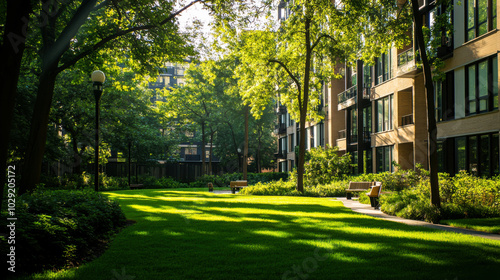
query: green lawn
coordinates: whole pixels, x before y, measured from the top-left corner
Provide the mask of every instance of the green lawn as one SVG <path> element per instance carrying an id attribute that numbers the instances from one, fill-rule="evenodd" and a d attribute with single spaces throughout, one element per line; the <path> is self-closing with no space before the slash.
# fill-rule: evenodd
<path id="1" fill-rule="evenodd" d="M 355 213 L 342 206 L 341 202 L 325 198 L 247 196 L 239 195 L 217 195 L 206 192 L 195 192 L 187 190 L 133 190 L 107 193 L 111 198 L 118 199 L 128 219 L 138 221 L 117 235 L 110 247 L 101 257 L 77 269 L 34 276 L 33 279 L 148 279 L 296 279 L 492 279 L 500 274 L 500 242 L 485 239 L 385 221 Z"/>
<path id="2" fill-rule="evenodd" d="M 447 220 L 442 220 L 441 223 L 444 224 L 462 228 L 477 230 L 491 233 L 500 234 L 500 218 L 486 218 L 484 219 L 469 219 Z"/>

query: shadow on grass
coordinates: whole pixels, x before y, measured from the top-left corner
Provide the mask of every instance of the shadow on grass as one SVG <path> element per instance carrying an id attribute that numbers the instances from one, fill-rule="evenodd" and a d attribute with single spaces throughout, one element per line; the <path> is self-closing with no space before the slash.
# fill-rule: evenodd
<path id="1" fill-rule="evenodd" d="M 128 218 L 136 220 L 136 224 L 126 229 L 116 237 L 108 251 L 98 259 L 78 269 L 59 274 L 53 279 L 132 279 L 195 279 L 419 279 L 483 279 L 490 276 L 495 277 L 500 273 L 500 242 L 380 220 L 352 212 L 339 202 L 315 198 L 238 196 L 188 192 L 142 190 L 116 192 L 109 195 L 118 199 Z"/>

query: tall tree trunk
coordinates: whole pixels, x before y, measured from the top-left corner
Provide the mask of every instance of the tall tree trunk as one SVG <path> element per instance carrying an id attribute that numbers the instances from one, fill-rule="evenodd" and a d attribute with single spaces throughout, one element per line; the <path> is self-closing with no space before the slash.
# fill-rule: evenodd
<path id="1" fill-rule="evenodd" d="M 428 145 L 429 167 L 430 173 L 431 195 L 431 204 L 440 208 L 440 199 L 439 188 L 438 173 L 437 169 L 438 165 L 437 154 L 437 129 L 435 116 L 434 89 L 429 61 L 427 56 L 425 43 L 422 29 L 423 25 L 422 15 L 420 14 L 417 0 L 411 0 L 412 4 L 415 34 L 415 39 L 418 46 L 423 67 L 425 90 L 427 106 Z"/>
<path id="2" fill-rule="evenodd" d="M 205 123 L 203 122 L 201 123 L 202 131 L 202 141 L 201 146 L 202 144 L 201 151 L 201 156 L 202 162 L 201 171 L 201 175 L 205 175 L 206 163 L 206 155 L 205 157 L 206 152 L 205 129 Z"/>
<path id="3" fill-rule="evenodd" d="M 22 59 L 25 48 L 25 43 L 30 14 L 32 10 L 31 0 L 7 0 L 7 11 L 3 33 L 2 44 L 0 47 L 0 77 L 2 77 L 2 83 L 0 83 L 0 131 L 2 131 L 2 136 L 0 142 L 0 210 L 2 207 L 3 198 L 7 167 L 8 153 L 8 146 L 17 93 L 17 86 Z"/>
<path id="4" fill-rule="evenodd" d="M 249 136 L 248 138 L 249 130 L 249 111 L 250 109 L 248 105 L 246 105 L 245 108 L 245 132 L 244 138 L 245 138 L 244 142 L 244 146 L 243 165 L 243 180 L 247 180 L 247 176 L 248 158 L 248 148 Z"/>
<path id="5" fill-rule="evenodd" d="M 306 54 L 303 93 L 303 97 L 300 101 L 301 96 L 299 91 L 299 96 L 300 118 L 299 122 L 300 124 L 300 131 L 299 156 L 297 174 L 297 189 L 300 193 L 304 191 L 304 187 L 303 180 L 305 168 L 304 169 L 305 161 L 305 151 L 306 137 L 305 133 L 306 131 L 305 126 L 307 114 L 307 110 L 309 90 L 309 84 L 312 53 L 311 45 L 310 32 L 310 25 L 311 19 L 309 18 L 307 9 L 306 7 L 305 30 L 305 42 Z"/>
<path id="6" fill-rule="evenodd" d="M 55 82 L 57 74 L 53 67 L 49 67 L 42 71 L 38 88 L 31 126 L 25 158 L 19 192 L 22 193 L 33 190 L 40 181 L 41 170 L 47 135 L 47 129 L 49 120 L 49 116 Z"/>

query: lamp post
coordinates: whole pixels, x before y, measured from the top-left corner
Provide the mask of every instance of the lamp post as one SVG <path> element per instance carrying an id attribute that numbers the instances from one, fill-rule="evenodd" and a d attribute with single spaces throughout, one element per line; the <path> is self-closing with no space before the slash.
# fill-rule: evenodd
<path id="1" fill-rule="evenodd" d="M 105 75 L 101 70 L 97 70 L 92 72 L 91 79 L 93 83 L 93 90 L 96 103 L 95 108 L 95 113 L 96 111 L 95 118 L 95 173 L 94 180 L 95 178 L 94 184 L 96 193 L 99 189 L 99 130 L 100 108 L 100 102 L 103 90 L 103 84 L 105 80 Z"/>

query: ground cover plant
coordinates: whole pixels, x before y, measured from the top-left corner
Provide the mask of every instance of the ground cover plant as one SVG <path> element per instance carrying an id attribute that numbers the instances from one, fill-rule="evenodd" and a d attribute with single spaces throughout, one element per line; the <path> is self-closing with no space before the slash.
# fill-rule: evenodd
<path id="1" fill-rule="evenodd" d="M 15 230 L 16 234 L 15 243 L 9 243 L 1 237 L 1 246 L 2 252 L 10 252 L 10 246 L 14 246 L 16 255 L 16 268 L 18 272 L 38 271 L 44 269 L 58 269 L 77 265 L 96 256 L 105 248 L 108 241 L 119 229 L 125 225 L 126 219 L 121 209 L 117 203 L 109 200 L 105 195 L 91 191 L 38 190 L 30 194 L 25 194 L 17 198 L 15 211 L 16 223 Z M 7 221 L 6 217 L 2 216 L 2 220 Z"/>
<path id="2" fill-rule="evenodd" d="M 76 269 L 33 275 L 28 279 L 266 279 L 488 279 L 500 273 L 500 242 L 492 240 L 385 221 L 355 213 L 342 206 L 342 202 L 329 198 L 223 195 L 185 190 L 143 190 L 107 192 L 108 197 L 118 200 L 128 219 L 134 219 L 136 223 L 124 229 L 114 240 L 107 251 L 99 258 Z"/>

